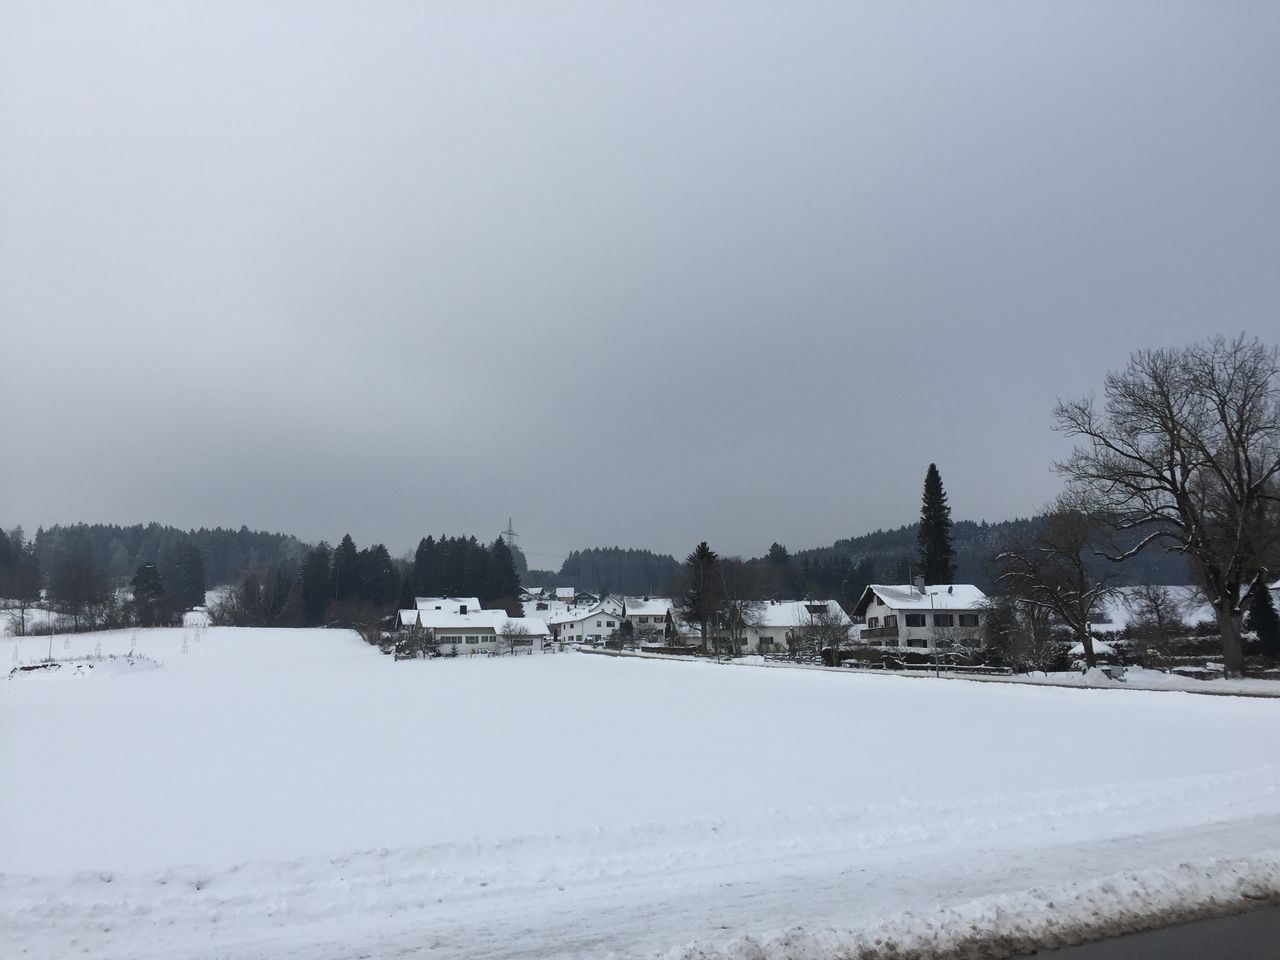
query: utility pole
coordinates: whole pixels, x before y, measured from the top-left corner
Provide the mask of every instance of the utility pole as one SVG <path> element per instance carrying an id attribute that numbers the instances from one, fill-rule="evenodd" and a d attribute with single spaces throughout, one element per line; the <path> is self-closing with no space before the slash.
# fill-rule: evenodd
<path id="1" fill-rule="evenodd" d="M 501 534 L 506 540 L 507 545 L 509 549 L 513 549 L 515 545 L 515 539 L 519 536 L 513 528 L 512 518 L 509 517 L 508 527 Z"/>
<path id="2" fill-rule="evenodd" d="M 935 678 L 940 678 L 940 671 L 939 654 L 937 642 L 936 615 L 934 605 L 934 591 L 929 591 L 930 605 L 931 641 L 934 649 L 935 671 Z"/>

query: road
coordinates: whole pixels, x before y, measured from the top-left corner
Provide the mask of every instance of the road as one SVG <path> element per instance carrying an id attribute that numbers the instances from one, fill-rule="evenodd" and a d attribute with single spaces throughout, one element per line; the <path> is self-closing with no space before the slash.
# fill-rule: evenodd
<path id="1" fill-rule="evenodd" d="M 1034 955 L 1045 960 L 1203 960 L 1208 957 L 1226 960 L 1271 960 L 1280 954 L 1280 907 L 1271 907 L 1234 916 L 1203 921 L 1115 938 L 1095 943 L 1041 952 Z"/>

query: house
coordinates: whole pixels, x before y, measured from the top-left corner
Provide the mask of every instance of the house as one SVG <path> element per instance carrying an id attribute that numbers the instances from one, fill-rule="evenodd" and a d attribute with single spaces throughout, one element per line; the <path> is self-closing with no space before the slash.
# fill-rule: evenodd
<path id="1" fill-rule="evenodd" d="M 752 607 L 746 613 L 747 624 L 744 630 L 744 649 L 754 652 L 784 651 L 793 649 L 808 637 L 815 637 L 824 642 L 841 642 L 848 637 L 853 622 L 835 600 L 804 600 L 800 601 L 768 601 Z"/>
<path id="2" fill-rule="evenodd" d="M 547 618 L 548 627 L 557 641 L 572 643 L 595 643 L 602 642 L 612 636 L 622 622 L 623 608 L 620 598 L 606 597 L 603 601 L 584 608 L 572 607 L 550 614 Z"/>
<path id="3" fill-rule="evenodd" d="M 625 620 L 632 625 L 632 636 L 638 641 L 658 640 L 668 637 L 671 631 L 673 601 L 669 598 L 643 598 L 622 598 Z"/>
<path id="4" fill-rule="evenodd" d="M 403 626 L 429 631 L 438 650 L 445 655 L 487 653 L 506 649 L 509 644 L 519 648 L 527 647 L 531 652 L 540 652 L 550 637 L 550 631 L 544 621 L 536 618 L 511 618 L 504 610 L 484 610 L 461 604 L 452 605 L 463 609 L 452 609 L 447 604 L 439 607 L 431 606 L 413 611 L 400 611 L 400 619 Z M 416 620 L 405 624 L 405 614 L 416 613 Z"/>
<path id="5" fill-rule="evenodd" d="M 977 642 L 987 597 L 979 588 L 970 584 L 945 584 L 926 586 L 920 583 L 904 585 L 869 585 L 854 608 L 854 617 L 866 621 L 859 631 L 860 641 L 880 646 L 928 649 Z"/>

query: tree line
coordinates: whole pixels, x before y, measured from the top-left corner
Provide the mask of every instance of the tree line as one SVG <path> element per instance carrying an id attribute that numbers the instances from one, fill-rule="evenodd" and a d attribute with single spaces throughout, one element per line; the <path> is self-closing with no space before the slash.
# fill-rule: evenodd
<path id="1" fill-rule="evenodd" d="M 0 533 L 0 596 L 6 600 L 18 635 L 27 633 L 29 610 L 39 602 L 58 619 L 45 628 L 72 631 L 180 623 L 182 611 L 204 603 L 206 584 L 202 554 L 192 542 L 174 539 L 160 544 L 155 561 L 146 560 L 138 564 L 126 580 L 128 590 L 111 574 L 98 549 L 93 529 L 84 524 L 39 531 L 36 541 L 27 541 L 20 527 L 7 534 Z"/>
<path id="2" fill-rule="evenodd" d="M 214 625 L 249 626 L 339 626 L 360 628 L 375 637 L 390 624 L 398 609 L 413 609 L 415 596 L 461 596 L 477 598 L 482 606 L 504 608 L 513 618 L 523 615 L 517 597 L 520 587 L 515 557 L 502 537 L 487 545 L 473 537 L 429 536 L 422 538 L 410 560 L 394 560 L 383 543 L 360 549 L 348 533 L 335 548 L 324 541 L 307 551 L 298 563 L 283 562 L 266 572 L 251 571 L 230 587 L 209 611 Z"/>
<path id="3" fill-rule="evenodd" d="M 58 553 L 66 548 L 68 541 L 86 546 L 101 576 L 114 585 L 125 585 L 143 563 L 153 563 L 163 571 L 167 568 L 166 556 L 174 552 L 180 544 L 190 544 L 199 551 L 209 587 L 233 583 L 248 572 L 266 573 L 281 562 L 298 561 L 309 547 L 292 535 L 252 530 L 243 525 L 237 529 L 218 527 L 186 530 L 153 522 L 132 525 L 94 524 L 57 525 L 38 530 L 34 539 L 34 549 L 44 570 L 51 569 Z"/>

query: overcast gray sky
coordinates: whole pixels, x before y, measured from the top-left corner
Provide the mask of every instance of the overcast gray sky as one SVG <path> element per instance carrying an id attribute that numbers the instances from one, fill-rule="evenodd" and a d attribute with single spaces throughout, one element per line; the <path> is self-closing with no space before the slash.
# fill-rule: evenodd
<path id="1" fill-rule="evenodd" d="M 1134 348 L 1245 330 L 1280 340 L 1280 4 L 1272 3 L 234 3 L 0 3 L 0 525 L 95 521 L 240 525 L 407 549 L 429 531 L 494 536 L 512 515 L 533 566 L 555 566 L 570 548 L 618 543 L 683 555 L 701 538 L 726 553 L 762 554 L 775 539 L 796 549 L 916 518 L 926 464 L 938 462 L 957 518 L 1001 519 L 1034 511 L 1057 490 L 1048 463 L 1066 449 L 1050 428 L 1054 397 L 1087 393 Z"/>

